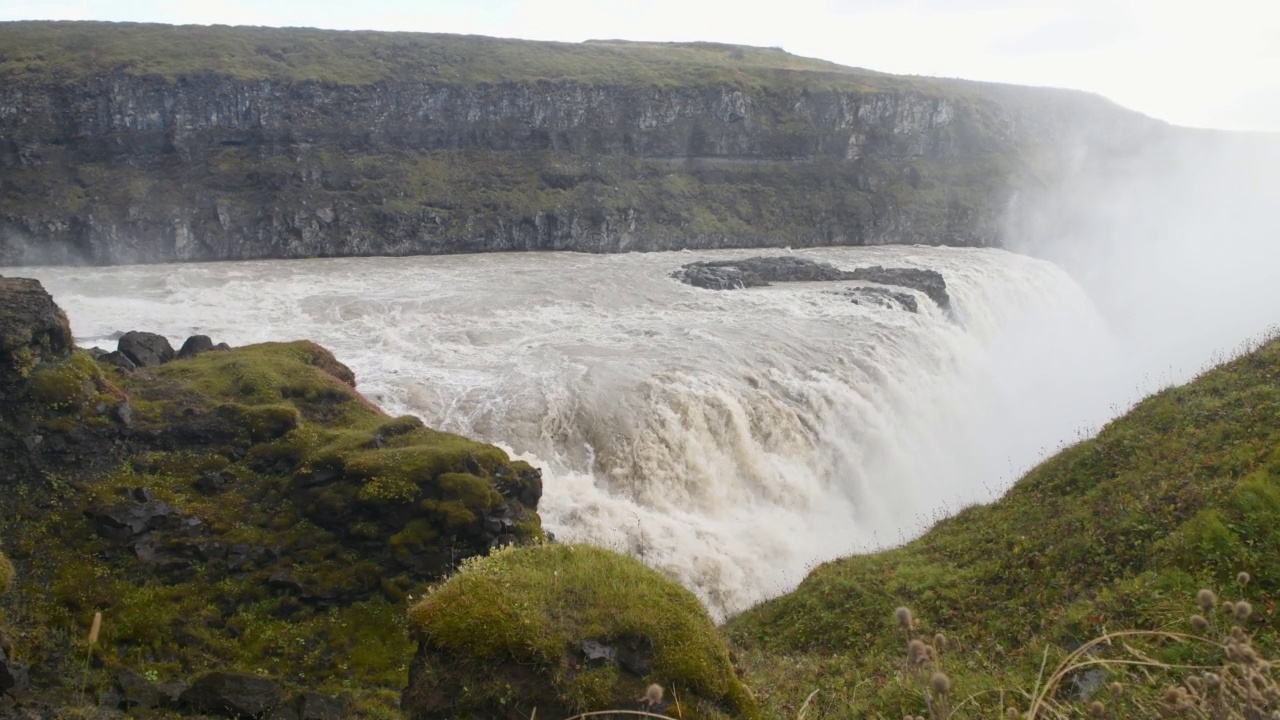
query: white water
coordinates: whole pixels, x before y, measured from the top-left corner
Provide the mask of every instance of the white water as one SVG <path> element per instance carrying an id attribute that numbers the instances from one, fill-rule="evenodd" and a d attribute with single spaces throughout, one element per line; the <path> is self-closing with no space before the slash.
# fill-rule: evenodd
<path id="1" fill-rule="evenodd" d="M 102 268 L 25 268 L 7 273 L 39 277 L 67 312 L 81 344 L 114 346 L 103 338 L 116 330 L 144 329 L 167 334 L 176 345 L 195 332 L 234 344 L 307 337 L 327 346 L 356 371 L 362 391 L 394 413 L 413 412 L 437 427 L 495 442 L 545 468 L 544 521 L 561 539 L 584 540 L 631 553 L 679 579 L 721 616 L 793 587 L 813 564 L 853 551 L 901 542 L 943 512 L 993 497 L 1034 460 L 1116 411 L 1118 366 L 1103 324 L 1080 288 L 1053 264 L 997 250 L 887 247 L 824 249 L 797 253 L 848 268 L 871 264 L 935 268 L 945 276 L 955 309 L 950 318 L 919 293 L 920 314 L 858 306 L 830 292 L 843 283 L 794 284 L 720 293 L 686 287 L 667 275 L 692 260 L 757 255 L 760 251 L 693 252 L 625 255 L 527 254 L 255 262 Z"/>

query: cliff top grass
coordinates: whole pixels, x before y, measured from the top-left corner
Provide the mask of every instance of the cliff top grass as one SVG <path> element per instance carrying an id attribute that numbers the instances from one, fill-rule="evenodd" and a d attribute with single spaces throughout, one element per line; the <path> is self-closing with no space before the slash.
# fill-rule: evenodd
<path id="1" fill-rule="evenodd" d="M 507 702 L 520 702 L 525 717 L 537 706 L 539 716 L 555 717 L 554 709 L 576 712 L 635 706 L 649 684 L 656 682 L 681 699 L 686 717 L 754 716 L 754 702 L 736 677 L 724 645 L 706 611 L 689 591 L 630 557 L 584 545 L 545 545 L 502 551 L 469 561 L 460 571 L 410 610 L 410 626 L 426 648 L 439 655 L 439 671 L 412 675 L 411 682 L 429 683 L 449 698 L 447 711 L 464 717 Z M 639 676 L 610 663 L 597 664 L 576 656 L 584 640 L 633 650 L 648 672 Z M 505 667 L 531 668 L 546 686 L 528 690 Z M 411 685 L 409 707 L 421 709 L 429 704 L 434 692 Z M 410 717 L 426 717 L 422 712 L 411 712 Z"/>
<path id="2" fill-rule="evenodd" d="M 1187 630 L 1198 588 L 1234 589 L 1237 572 L 1248 571 L 1255 578 L 1246 591 L 1258 612 L 1251 621 L 1265 647 L 1276 644 L 1273 623 L 1280 578 L 1280 340 L 1273 339 L 1185 385 L 1155 393 L 1091 438 L 1062 451 L 1028 473 L 997 503 L 967 508 L 901 548 L 833 561 L 816 568 L 795 591 L 752 609 L 728 623 L 729 634 L 752 651 L 753 686 L 774 703 L 798 703 L 818 685 L 831 692 L 818 713 L 828 717 L 901 716 L 922 711 L 919 694 L 901 682 L 905 640 L 894 620 L 895 607 L 911 607 L 926 637 L 939 630 L 952 638 L 949 664 L 957 694 L 1032 687 L 1044 652 L 1051 666 L 1063 653 L 1111 629 Z"/>
<path id="3" fill-rule="evenodd" d="M 676 86 L 727 85 L 747 88 L 802 85 L 812 88 L 852 90 L 940 86 L 940 81 L 899 77 L 790 54 L 780 49 L 709 43 L 658 43 L 605 40 L 576 43 L 533 41 L 444 34 L 325 30 L 298 28 L 175 26 L 160 24 L 26 21 L 0 23 L 0 78 L 9 81 L 59 82 L 116 72 L 175 80 L 207 75 L 227 76 L 244 80 L 277 79 L 361 86 L 391 80 L 466 86 L 488 83 L 549 81 L 625 86 Z"/>

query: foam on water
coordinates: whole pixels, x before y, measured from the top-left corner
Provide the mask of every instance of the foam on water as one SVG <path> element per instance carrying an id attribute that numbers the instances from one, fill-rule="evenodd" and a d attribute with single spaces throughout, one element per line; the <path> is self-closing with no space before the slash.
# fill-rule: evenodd
<path id="1" fill-rule="evenodd" d="M 540 254 L 254 262 L 103 268 L 23 268 L 21 274 L 39 277 L 67 311 L 77 336 L 90 342 L 119 330 L 149 329 L 179 341 L 196 332 L 233 344 L 308 337 L 330 348 L 357 372 L 362 390 L 393 413 L 418 413 L 430 425 L 494 442 L 546 469 L 543 520 L 561 539 L 584 540 L 631 553 L 680 579 L 721 616 L 794 586 L 813 563 L 909 538 L 942 510 L 991 498 L 1037 457 L 1115 410 L 1116 391 L 1105 379 L 1116 358 L 1103 324 L 1079 287 L 1053 264 L 996 250 L 895 247 L 823 249 L 797 253 L 848 268 L 870 264 L 927 267 L 943 273 L 954 303 L 949 317 L 919 293 L 920 314 L 854 304 L 831 291 L 849 283 L 791 284 L 743 291 L 713 292 L 679 285 L 667 275 L 687 261 L 762 254 L 739 251 L 614 255 Z"/>

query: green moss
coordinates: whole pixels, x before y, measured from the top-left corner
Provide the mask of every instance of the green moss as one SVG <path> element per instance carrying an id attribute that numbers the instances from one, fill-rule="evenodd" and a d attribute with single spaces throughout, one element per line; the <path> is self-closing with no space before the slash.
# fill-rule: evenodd
<path id="1" fill-rule="evenodd" d="M 406 631 L 405 602 L 465 558 L 488 549 L 476 519 L 503 501 L 494 487 L 501 477 L 516 485 L 529 466 L 511 462 L 500 449 L 423 427 L 417 417 L 390 418 L 354 392 L 351 371 L 312 342 L 262 344 L 204 355 L 130 373 L 98 365 L 84 353 L 36 367 L 21 392 L 19 416 L 30 410 L 45 430 L 81 431 L 106 454 L 72 468 L 72 478 L 45 471 L 1 497 L 0 529 L 6 548 L 28 579 L 2 600 L 6 626 L 18 628 L 13 651 L 55 677 L 78 679 L 82 671 L 67 658 L 83 658 L 82 639 L 95 611 L 104 614 L 102 640 L 87 683 L 105 687 L 116 668 L 127 667 L 176 681 L 216 668 L 269 674 L 291 686 L 351 695 L 357 717 L 391 717 L 413 649 Z M 163 519 L 144 535 L 130 534 L 101 519 L 141 503 L 141 496 L 169 506 Z M 536 517 L 513 504 L 507 512 L 521 524 L 518 536 L 529 540 L 541 534 Z M 125 431 L 115 416 L 99 407 L 133 406 L 133 428 Z M 126 432 L 134 441 L 127 452 L 113 440 Z M 425 499 L 442 507 L 424 511 Z M 131 449 L 155 438 L 142 452 Z"/>
<path id="2" fill-rule="evenodd" d="M 78 410 L 89 401 L 95 399 L 105 381 L 101 369 L 86 353 L 77 351 L 64 360 L 42 366 L 29 374 L 26 390 L 31 401 L 47 410 L 58 411 Z"/>
<path id="3" fill-rule="evenodd" d="M 7 592 L 12 582 L 14 575 L 14 569 L 12 564 L 2 551 L 0 553 L 0 594 Z"/>
<path id="4" fill-rule="evenodd" d="M 943 630 L 957 649 L 946 660 L 957 695 L 1033 685 L 1045 651 L 1051 664 L 1068 649 L 1109 629 L 1185 629 L 1198 587 L 1233 588 L 1240 569 L 1254 575 L 1246 593 L 1256 607 L 1273 608 L 1280 590 L 1280 444 L 1280 340 L 1272 340 L 1186 385 L 1156 393 L 1088 439 L 1057 454 L 1026 475 L 997 503 L 965 509 L 901 548 L 829 562 L 815 569 L 795 591 L 743 613 L 728 624 L 729 634 L 746 648 L 754 682 L 771 707 L 801 702 L 813 688 L 803 688 L 792 658 L 803 655 L 811 668 L 837 657 L 849 658 L 834 684 L 865 684 L 854 702 L 818 699 L 814 710 L 825 717 L 860 717 L 874 708 L 888 716 L 922 713 L 919 697 L 893 675 L 901 665 L 903 635 L 894 626 L 894 608 L 903 604 L 914 609 L 922 636 Z M 1255 641 L 1264 648 L 1277 646 L 1268 608 Z M 1158 658 L 1167 650 L 1147 648 Z"/>
<path id="5" fill-rule="evenodd" d="M 546 81 L 665 87 L 722 84 L 744 88 L 762 88 L 793 84 L 800 78 L 815 87 L 861 91 L 876 87 L 902 87 L 908 83 L 892 76 L 797 56 L 776 49 L 703 43 L 654 43 L 603 41 L 569 44 L 421 33 L 341 32 L 308 29 L 238 28 L 83 22 L 22 22 L 0 24 L 0 76 L 8 80 L 67 81 L 97 72 L 114 71 L 141 77 L 156 76 L 172 81 L 214 74 L 250 80 L 267 78 L 358 85 L 398 79 L 466 85 Z M 910 84 L 927 87 L 938 83 L 921 78 Z"/>
<path id="6" fill-rule="evenodd" d="M 553 692 L 556 703 L 568 709 L 582 711 L 634 705 L 649 682 L 658 682 L 681 696 L 686 717 L 714 717 L 718 706 L 736 716 L 753 716 L 755 705 L 735 675 L 724 646 L 705 610 L 689 592 L 635 560 L 602 549 L 576 545 L 549 545 L 519 549 L 509 549 L 472 561 L 410 611 L 411 626 L 426 648 L 441 654 L 450 676 L 417 678 L 443 692 L 459 692 L 474 676 L 510 662 L 533 669 Z M 604 642 L 635 643 L 651 652 L 650 674 L 645 677 L 625 676 L 615 668 L 591 670 L 572 660 L 572 650 L 588 639 Z M 479 714 L 490 703 L 500 702 L 515 681 L 495 683 L 483 696 L 471 697 L 455 709 L 460 715 Z M 536 702 L 536 697 L 522 697 L 524 703 Z"/>

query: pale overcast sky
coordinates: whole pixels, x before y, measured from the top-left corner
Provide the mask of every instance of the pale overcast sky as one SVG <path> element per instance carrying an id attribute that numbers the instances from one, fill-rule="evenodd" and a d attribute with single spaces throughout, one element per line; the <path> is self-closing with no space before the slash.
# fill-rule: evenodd
<path id="1" fill-rule="evenodd" d="M 471 0 L 465 3 L 436 0 L 185 0 L 0 0 L 0 19 L 78 19 L 237 24 L 464 33 L 563 41 L 608 38 L 643 40 L 703 40 L 780 47 L 794 53 L 884 71 L 1076 88 L 1096 92 L 1147 114 L 1183 125 L 1280 131 L 1280 0 L 950 0 L 788 0 L 769 4 L 721 0 Z"/>

